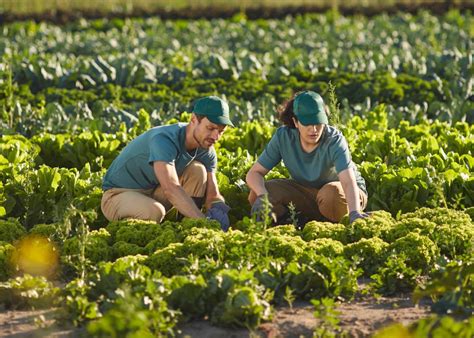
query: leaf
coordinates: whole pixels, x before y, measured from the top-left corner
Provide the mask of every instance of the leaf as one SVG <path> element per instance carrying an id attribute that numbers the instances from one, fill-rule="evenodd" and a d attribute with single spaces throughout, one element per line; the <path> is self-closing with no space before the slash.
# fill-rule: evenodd
<path id="1" fill-rule="evenodd" d="M 450 169 L 446 171 L 445 170 L 444 175 L 448 183 L 449 184 L 450 184 L 459 176 L 458 173 L 451 169 Z"/>

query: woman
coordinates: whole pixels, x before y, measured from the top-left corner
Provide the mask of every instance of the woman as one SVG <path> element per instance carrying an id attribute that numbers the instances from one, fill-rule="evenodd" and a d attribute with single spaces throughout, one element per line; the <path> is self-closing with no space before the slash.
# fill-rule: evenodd
<path id="1" fill-rule="evenodd" d="M 247 174 L 246 181 L 251 190 L 249 201 L 252 206 L 252 214 L 256 215 L 258 220 L 262 219 L 265 206 L 264 200 L 266 196 L 272 207 L 272 218 L 278 223 L 285 222 L 288 217 L 288 205 L 291 201 L 303 220 L 327 220 L 338 223 L 349 211 L 350 222 L 369 216 L 361 211 L 367 206 L 367 192 L 364 181 L 352 160 L 346 140 L 340 131 L 328 125 L 327 109 L 320 95 L 311 91 L 304 91 L 296 95 L 279 108 L 279 118 L 284 125 L 277 130 L 263 152 Z M 282 159 L 290 174 L 291 179 L 276 179 L 265 182 L 263 177 L 278 164 Z"/>

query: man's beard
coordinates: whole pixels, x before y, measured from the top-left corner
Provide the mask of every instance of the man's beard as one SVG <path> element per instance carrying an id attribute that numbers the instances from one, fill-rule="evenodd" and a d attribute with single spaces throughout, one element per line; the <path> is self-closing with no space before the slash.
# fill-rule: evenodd
<path id="1" fill-rule="evenodd" d="M 210 147 L 206 147 L 203 143 L 199 141 L 195 134 L 196 132 L 194 129 L 193 133 L 193 137 L 195 141 L 196 141 L 200 148 L 208 149 Z"/>

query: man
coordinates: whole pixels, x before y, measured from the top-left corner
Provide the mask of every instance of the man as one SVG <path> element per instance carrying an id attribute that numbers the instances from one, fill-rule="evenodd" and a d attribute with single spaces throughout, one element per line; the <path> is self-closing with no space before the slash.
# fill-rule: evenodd
<path id="1" fill-rule="evenodd" d="M 279 117 L 284 125 L 277 130 L 263 152 L 247 174 L 246 181 L 251 190 L 249 201 L 252 206 L 252 213 L 257 215 L 257 219 L 261 219 L 266 196 L 272 208 L 272 217 L 284 222 L 288 216 L 287 206 L 291 201 L 303 220 L 327 220 L 338 223 L 342 217 L 349 212 L 351 222 L 359 218 L 364 218 L 369 215 L 361 211 L 367 206 L 367 193 L 364 181 L 352 160 L 347 143 L 341 132 L 328 124 L 327 108 L 319 94 L 311 91 L 304 91 L 294 96 L 279 108 Z M 290 173 L 291 179 L 278 179 L 265 182 L 263 177 L 282 160 Z"/>
<path id="2" fill-rule="evenodd" d="M 215 173 L 217 165 L 217 158 L 213 145 L 222 135 L 227 126 L 233 126 L 229 116 L 229 108 L 226 102 L 215 96 L 209 96 L 196 100 L 189 123 L 180 123 L 152 128 L 130 142 L 112 163 L 103 180 L 103 194 L 101 208 L 106 218 L 111 221 L 120 219 L 131 218 L 161 222 L 170 208 L 174 206 L 184 217 L 201 218 L 207 217 L 219 221 L 224 231 L 230 226 L 227 214 L 230 209 L 219 192 Z M 200 210 L 204 202 L 207 210 L 206 217 Z"/>

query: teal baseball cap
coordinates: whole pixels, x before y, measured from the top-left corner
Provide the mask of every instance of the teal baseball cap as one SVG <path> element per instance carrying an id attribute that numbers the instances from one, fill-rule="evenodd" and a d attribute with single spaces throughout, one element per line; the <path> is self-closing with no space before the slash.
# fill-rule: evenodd
<path id="1" fill-rule="evenodd" d="M 298 94 L 295 98 L 293 104 L 293 110 L 296 117 L 301 124 L 306 125 L 324 124 L 328 124 L 328 118 L 325 110 L 325 106 L 322 97 L 318 93 L 311 91 L 305 91 Z"/>
<path id="2" fill-rule="evenodd" d="M 229 107 L 227 102 L 216 96 L 208 96 L 199 99 L 195 101 L 193 109 L 193 113 L 197 115 L 204 116 L 208 118 L 212 122 L 216 124 L 223 125 L 228 125 L 234 127 L 234 126 L 229 116 Z"/>

